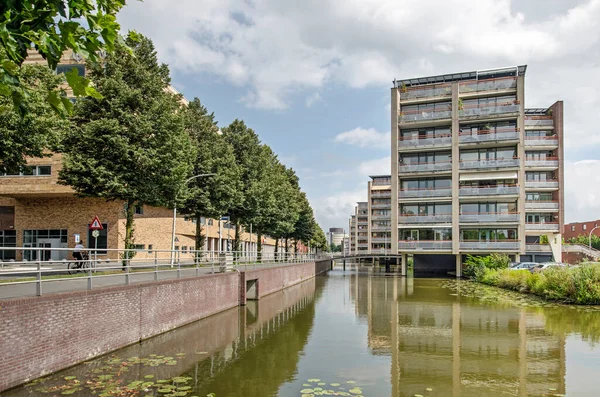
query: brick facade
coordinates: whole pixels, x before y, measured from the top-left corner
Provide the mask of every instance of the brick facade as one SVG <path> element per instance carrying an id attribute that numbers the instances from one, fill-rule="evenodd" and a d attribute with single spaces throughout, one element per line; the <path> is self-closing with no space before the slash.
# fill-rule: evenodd
<path id="1" fill-rule="evenodd" d="M 566 241 L 570 239 L 578 236 L 583 235 L 587 237 L 594 227 L 599 226 L 598 228 L 593 231 L 593 234 L 600 237 L 600 220 L 593 220 L 595 221 L 569 223 L 564 225 L 564 231 L 563 236 Z"/>

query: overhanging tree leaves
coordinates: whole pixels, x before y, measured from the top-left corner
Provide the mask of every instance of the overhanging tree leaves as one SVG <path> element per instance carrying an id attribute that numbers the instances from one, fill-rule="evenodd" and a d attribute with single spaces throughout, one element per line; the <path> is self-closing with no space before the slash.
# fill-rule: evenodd
<path id="1" fill-rule="evenodd" d="M 185 131 L 181 113 L 180 97 L 166 92 L 170 80 L 168 67 L 158 63 L 153 44 L 149 39 L 131 32 L 125 41 L 128 46 L 117 44 L 114 53 L 108 56 L 102 66 L 96 64 L 91 69 L 91 77 L 98 90 L 103 95 L 102 99 L 87 98 L 78 101 L 75 106 L 73 126 L 66 135 L 63 146 L 65 154 L 63 168 L 60 173 L 60 181 L 73 187 L 78 195 L 124 201 L 126 214 L 125 249 L 131 249 L 133 244 L 133 217 L 136 204 L 147 204 L 155 206 L 172 206 L 192 168 L 193 150 L 189 137 Z"/>
<path id="2" fill-rule="evenodd" d="M 183 111 L 185 128 L 195 147 L 196 156 L 193 168 L 193 175 L 207 174 L 214 173 L 215 175 L 196 179 L 189 184 L 188 195 L 182 213 L 192 216 L 196 221 L 196 233 L 195 250 L 201 250 L 204 245 L 205 236 L 202 230 L 201 217 L 219 218 L 229 212 L 242 199 L 240 173 L 232 147 L 219 132 L 213 113 L 209 113 L 197 97 Z"/>

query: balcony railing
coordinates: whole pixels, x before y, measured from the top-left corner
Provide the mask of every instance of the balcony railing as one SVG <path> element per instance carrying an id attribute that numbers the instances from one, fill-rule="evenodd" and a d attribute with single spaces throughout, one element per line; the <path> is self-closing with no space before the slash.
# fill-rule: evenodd
<path id="1" fill-rule="evenodd" d="M 505 195 L 517 195 L 519 192 L 519 186 L 497 186 L 495 187 L 461 187 L 459 190 L 459 196 L 482 196 Z"/>
<path id="2" fill-rule="evenodd" d="M 412 137 L 400 138 L 398 144 L 400 148 L 406 148 L 429 147 L 440 147 L 451 146 L 452 142 L 452 138 L 451 135 L 441 135 L 439 136 L 430 137 L 422 138 L 418 138 Z"/>
<path id="3" fill-rule="evenodd" d="M 459 117 L 482 116 L 519 112 L 520 108 L 518 101 L 513 102 L 508 102 L 499 104 L 471 105 L 466 105 L 461 109 L 459 111 Z"/>
<path id="4" fill-rule="evenodd" d="M 391 225 L 372 225 L 371 228 L 371 230 L 383 231 L 387 231 L 391 230 Z"/>
<path id="5" fill-rule="evenodd" d="M 526 116 L 524 122 L 525 127 L 530 127 L 549 126 L 553 126 L 553 120 L 551 116 Z"/>
<path id="6" fill-rule="evenodd" d="M 558 158 L 552 157 L 548 157 L 544 159 L 536 159 L 526 158 L 525 163 L 526 166 L 535 167 L 558 167 L 559 163 Z"/>
<path id="7" fill-rule="evenodd" d="M 390 243 L 391 241 L 391 237 L 372 237 L 371 239 L 371 243 Z"/>
<path id="8" fill-rule="evenodd" d="M 428 111 L 424 110 L 414 110 L 412 111 L 401 111 L 398 118 L 399 122 L 403 123 L 425 121 L 443 119 L 451 119 L 451 110 L 432 110 Z"/>
<path id="9" fill-rule="evenodd" d="M 519 241 L 515 240 L 504 240 L 502 241 L 461 241 L 459 245 L 461 250 L 482 250 L 486 251 L 491 250 L 519 250 Z"/>
<path id="10" fill-rule="evenodd" d="M 492 79 L 472 81 L 464 81 L 459 84 L 459 93 L 463 94 L 485 92 L 487 91 L 512 90 L 516 89 L 517 86 L 516 77 L 505 77 Z"/>
<path id="11" fill-rule="evenodd" d="M 421 172 L 446 171 L 450 171 L 452 168 L 452 163 L 449 161 L 445 162 L 420 163 L 406 164 L 401 164 L 399 167 L 399 171 L 404 173 Z"/>
<path id="12" fill-rule="evenodd" d="M 376 179 L 372 181 L 372 186 L 387 186 L 391 185 L 391 179 Z"/>
<path id="13" fill-rule="evenodd" d="M 539 146 L 558 146 L 558 137 L 556 136 L 525 136 L 525 146 L 534 146 L 532 147 Z"/>
<path id="14" fill-rule="evenodd" d="M 481 169 L 498 168 L 519 167 L 519 158 L 502 158 L 500 159 L 476 160 L 461 160 L 460 165 L 460 169 Z"/>
<path id="15" fill-rule="evenodd" d="M 387 209 L 391 207 L 391 203 L 389 202 L 387 203 L 385 203 L 371 204 L 371 208 L 374 209 Z"/>
<path id="16" fill-rule="evenodd" d="M 399 224 L 426 223 L 452 223 L 452 214 L 441 214 L 439 215 L 403 215 L 399 216 L 398 221 Z"/>
<path id="17" fill-rule="evenodd" d="M 471 214 L 467 213 L 465 214 L 460 214 L 459 219 L 460 223 L 478 223 L 501 222 L 519 222 L 519 213 L 473 213 Z"/>
<path id="18" fill-rule="evenodd" d="M 540 181 L 536 180 L 534 181 L 530 180 L 526 180 L 525 185 L 526 188 L 558 188 L 559 184 L 558 180 L 550 180 Z"/>
<path id="19" fill-rule="evenodd" d="M 438 97 L 451 96 L 452 92 L 452 88 L 451 84 L 437 84 L 435 85 L 430 85 L 420 86 L 401 88 L 400 93 L 400 100 L 412 100 L 426 98 Z"/>
<path id="20" fill-rule="evenodd" d="M 528 230 L 537 230 L 550 231 L 554 231 L 558 232 L 559 230 L 559 224 L 557 223 L 550 222 L 547 222 L 543 223 L 526 223 L 525 229 Z"/>
<path id="21" fill-rule="evenodd" d="M 546 244 L 526 244 L 526 251 L 529 252 L 551 252 L 551 248 L 550 245 Z"/>
<path id="22" fill-rule="evenodd" d="M 475 143 L 484 142 L 507 141 L 519 140 L 519 129 L 510 128 L 508 129 L 499 129 L 495 131 L 491 131 L 481 130 L 474 132 L 468 131 L 460 133 L 459 138 L 459 143 Z"/>
<path id="23" fill-rule="evenodd" d="M 382 198 L 390 198 L 391 196 L 391 192 L 390 190 L 386 190 L 384 191 L 376 191 L 371 193 L 371 197 Z"/>
<path id="24" fill-rule="evenodd" d="M 391 219 L 391 214 L 387 214 L 385 215 L 371 215 L 371 219 L 374 220 L 386 220 Z"/>
<path id="25" fill-rule="evenodd" d="M 525 206 L 526 209 L 537 210 L 558 210 L 559 208 L 559 203 L 556 201 L 526 201 Z"/>
<path id="26" fill-rule="evenodd" d="M 451 188 L 438 188 L 436 189 L 405 189 L 399 191 L 399 198 L 418 198 L 439 197 L 447 197 L 451 196 Z"/>
<path id="27" fill-rule="evenodd" d="M 398 249 L 421 250 L 452 250 L 452 241 L 433 241 L 421 240 L 419 241 L 413 240 L 398 241 Z"/>

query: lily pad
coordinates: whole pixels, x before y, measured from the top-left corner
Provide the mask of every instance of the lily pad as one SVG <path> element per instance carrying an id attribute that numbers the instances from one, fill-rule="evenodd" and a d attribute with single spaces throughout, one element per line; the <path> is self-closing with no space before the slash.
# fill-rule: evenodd
<path id="1" fill-rule="evenodd" d="M 316 379 L 314 378 L 312 379 L 308 379 L 308 382 L 313 383 L 320 382 L 320 379 Z"/>
<path id="2" fill-rule="evenodd" d="M 311 393 L 315 390 L 311 389 L 303 389 L 299 392 L 304 394 Z"/>
<path id="3" fill-rule="evenodd" d="M 334 387 L 336 387 L 340 386 L 340 383 L 331 383 L 330 385 Z"/>
<path id="4" fill-rule="evenodd" d="M 434 390 L 431 388 L 426 388 L 426 391 L 430 392 Z"/>
<path id="5" fill-rule="evenodd" d="M 76 376 L 65 376 L 64 379 L 68 381 L 68 380 L 72 380 L 76 379 Z"/>
<path id="6" fill-rule="evenodd" d="M 154 375 L 148 374 L 150 375 L 145 375 L 144 378 L 146 379 L 150 379 L 154 378 Z"/>

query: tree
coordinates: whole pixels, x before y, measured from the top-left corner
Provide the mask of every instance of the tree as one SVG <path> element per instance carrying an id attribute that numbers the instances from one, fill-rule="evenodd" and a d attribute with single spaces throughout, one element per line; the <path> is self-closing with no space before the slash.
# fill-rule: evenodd
<path id="1" fill-rule="evenodd" d="M 116 14 L 125 4 L 125 0 L 102 0 L 92 1 L 70 0 L 5 0 L 0 3 L 0 96 L 11 98 L 16 108 L 24 113 L 27 111 L 25 99 L 31 91 L 22 82 L 19 69 L 26 57 L 28 49 L 35 48 L 47 61 L 50 69 L 55 69 L 64 51 L 70 49 L 86 58 L 90 62 L 96 62 L 100 51 L 113 52 L 116 43 L 123 41 L 118 32 L 120 27 L 116 20 Z M 94 95 L 95 91 L 84 77 L 75 75 L 68 79 L 75 95 Z M 54 108 L 69 107 L 68 101 L 61 100 L 55 89 L 47 91 L 47 100 Z"/>
<path id="2" fill-rule="evenodd" d="M 325 234 L 321 228 L 316 222 L 314 225 L 314 229 L 313 236 L 311 240 L 311 247 L 315 248 L 317 251 L 328 251 L 329 249 L 327 242 L 327 240 Z"/>
<path id="3" fill-rule="evenodd" d="M 318 230 L 316 227 L 316 222 L 314 218 L 313 211 L 305 194 L 301 192 L 300 199 L 300 207 L 299 216 L 294 228 L 293 239 L 294 237 L 294 251 L 297 252 L 297 245 L 298 241 L 302 241 L 308 243 L 312 240 L 314 235 Z"/>
<path id="4" fill-rule="evenodd" d="M 193 143 L 196 155 L 193 168 L 193 175 L 212 173 L 216 174 L 209 177 L 196 178 L 190 185 L 189 192 L 182 213 L 192 216 L 196 221 L 196 233 L 195 250 L 201 250 L 204 245 L 205 237 L 202 231 L 201 217 L 219 218 L 229 212 L 241 199 L 241 184 L 240 173 L 232 147 L 220 133 L 213 113 L 209 114 L 198 98 L 194 98 L 183 112 L 185 128 Z"/>
<path id="5" fill-rule="evenodd" d="M 49 153 L 45 149 L 57 150 L 62 133 L 67 130 L 69 123 L 54 112 L 46 100 L 46 93 L 50 90 L 56 89 L 62 82 L 62 78 L 53 74 L 48 68 L 34 65 L 25 65 L 19 72 L 19 78 L 23 86 L 28 90 L 29 94 L 24 100 L 30 111 L 22 117 L 11 99 L 0 96 L 0 109 L 5 109 L 0 115 L 0 173 L 17 172 L 26 164 L 26 157 L 43 157 Z"/>
<path id="6" fill-rule="evenodd" d="M 576 237 L 572 238 L 567 242 L 571 243 L 578 244 L 589 246 L 590 240 L 589 241 L 590 237 L 589 234 L 581 234 Z M 600 236 L 598 236 L 594 234 L 592 234 L 591 239 L 591 247 L 597 250 L 600 250 Z"/>
<path id="7" fill-rule="evenodd" d="M 168 66 L 158 64 L 153 44 L 149 39 L 131 32 L 125 41 L 128 46 L 117 44 L 114 54 L 108 56 L 104 65 L 94 65 L 91 69 L 91 79 L 104 98 L 100 99 L 88 98 L 77 101 L 72 122 L 73 126 L 66 135 L 63 148 L 65 154 L 63 168 L 60 173 L 60 183 L 71 185 L 79 196 L 94 197 L 124 201 L 126 217 L 125 249 L 131 249 L 133 244 L 133 218 L 136 205 L 173 206 L 186 178 L 192 171 L 193 149 L 189 138 L 185 131 L 181 113 L 180 97 L 166 91 L 170 81 Z"/>

